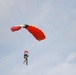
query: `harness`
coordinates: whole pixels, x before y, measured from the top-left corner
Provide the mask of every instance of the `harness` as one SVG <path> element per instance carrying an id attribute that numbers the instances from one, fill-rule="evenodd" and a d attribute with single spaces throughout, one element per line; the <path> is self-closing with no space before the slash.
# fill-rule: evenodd
<path id="1" fill-rule="evenodd" d="M 26 54 L 24 54 L 24 58 L 27 58 L 29 56 Z"/>

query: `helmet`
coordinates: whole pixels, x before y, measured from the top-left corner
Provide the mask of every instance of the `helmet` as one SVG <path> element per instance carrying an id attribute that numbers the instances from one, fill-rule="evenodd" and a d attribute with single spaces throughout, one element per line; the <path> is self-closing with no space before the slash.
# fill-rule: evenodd
<path id="1" fill-rule="evenodd" d="M 23 51 L 28 53 L 28 50 L 25 50 Z"/>

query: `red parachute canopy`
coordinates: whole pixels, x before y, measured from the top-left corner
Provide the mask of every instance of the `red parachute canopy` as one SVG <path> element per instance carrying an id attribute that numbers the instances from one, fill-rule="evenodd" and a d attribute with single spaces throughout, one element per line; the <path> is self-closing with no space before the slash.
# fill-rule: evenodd
<path id="1" fill-rule="evenodd" d="M 21 28 L 25 28 L 26 29 L 39 41 L 44 40 L 46 38 L 43 32 L 42 33 L 42 29 L 41 31 L 40 29 L 36 27 L 31 25 L 23 24 L 24 25 L 19 25 L 11 27 L 11 30 L 12 32 L 20 30 Z"/>

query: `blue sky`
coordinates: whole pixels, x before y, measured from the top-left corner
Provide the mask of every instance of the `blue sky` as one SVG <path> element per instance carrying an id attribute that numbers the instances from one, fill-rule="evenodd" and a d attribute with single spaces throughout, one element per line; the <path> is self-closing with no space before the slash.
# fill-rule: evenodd
<path id="1" fill-rule="evenodd" d="M 76 34 L 76 0 L 20 0 L 22 1 L 16 0 L 0 0 L 0 74 L 3 75 L 76 75 Z M 40 42 L 35 39 L 28 31 L 23 29 L 17 32 L 13 33 L 11 32 L 10 28 L 14 25 L 18 25 L 20 24 L 31 24 L 39 28 L 45 33 L 46 37 L 46 39 Z M 27 66 L 24 64 L 23 63 L 24 60 L 23 55 L 24 50 L 29 50 L 29 65 Z"/>

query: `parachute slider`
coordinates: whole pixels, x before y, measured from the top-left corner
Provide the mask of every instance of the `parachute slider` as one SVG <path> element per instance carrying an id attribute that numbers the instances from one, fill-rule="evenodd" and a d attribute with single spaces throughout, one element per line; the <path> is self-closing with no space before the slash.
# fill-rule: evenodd
<path id="1" fill-rule="evenodd" d="M 22 24 L 24 25 L 23 28 L 26 28 L 30 26 L 27 24 Z"/>

